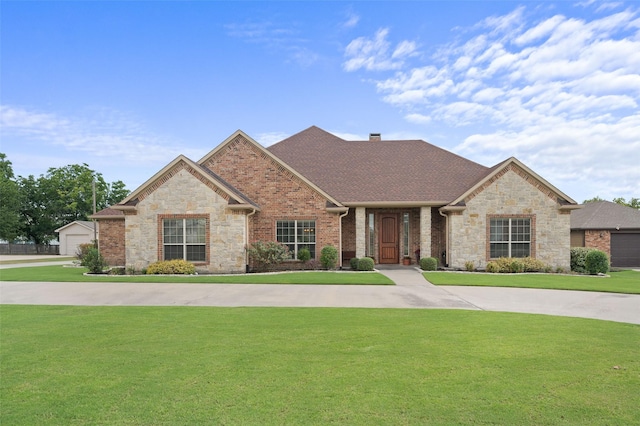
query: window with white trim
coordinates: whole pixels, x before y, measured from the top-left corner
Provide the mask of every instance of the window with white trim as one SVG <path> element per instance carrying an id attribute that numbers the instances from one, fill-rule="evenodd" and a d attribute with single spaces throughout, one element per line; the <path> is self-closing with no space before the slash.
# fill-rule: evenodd
<path id="1" fill-rule="evenodd" d="M 490 218 L 490 258 L 509 257 L 526 257 L 531 255 L 531 218 Z"/>
<path id="2" fill-rule="evenodd" d="M 182 259 L 193 262 L 206 262 L 206 218 L 172 218 L 170 219 L 163 219 L 163 260 Z"/>
<path id="3" fill-rule="evenodd" d="M 316 251 L 316 226 L 314 220 L 278 220 L 276 224 L 276 241 L 288 247 L 292 259 L 297 259 L 298 251 L 303 248 L 307 248 L 311 255 L 311 259 L 315 259 Z"/>

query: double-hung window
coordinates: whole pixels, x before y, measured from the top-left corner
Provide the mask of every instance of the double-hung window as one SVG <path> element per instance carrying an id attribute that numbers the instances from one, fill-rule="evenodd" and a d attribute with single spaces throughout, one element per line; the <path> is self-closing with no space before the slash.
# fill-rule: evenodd
<path id="1" fill-rule="evenodd" d="M 163 227 L 163 260 L 182 259 L 193 262 L 206 262 L 206 218 L 172 218 L 170 219 L 163 219 L 162 223 Z"/>
<path id="2" fill-rule="evenodd" d="M 292 259 L 296 259 L 299 251 L 303 248 L 307 248 L 311 255 L 311 259 L 315 259 L 316 249 L 316 226 L 314 220 L 278 220 L 276 224 L 276 241 L 288 247 Z"/>
<path id="3" fill-rule="evenodd" d="M 531 218 L 490 218 L 490 258 L 509 257 L 526 257 L 531 255 Z"/>

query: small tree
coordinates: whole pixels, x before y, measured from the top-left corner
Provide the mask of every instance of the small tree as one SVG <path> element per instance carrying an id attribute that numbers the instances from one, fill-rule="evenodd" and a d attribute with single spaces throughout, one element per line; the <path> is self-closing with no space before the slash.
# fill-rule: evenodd
<path id="1" fill-rule="evenodd" d="M 259 241 L 252 244 L 248 251 L 249 257 L 256 270 L 264 272 L 276 265 L 290 258 L 288 247 L 274 241 L 267 242 Z"/>
<path id="2" fill-rule="evenodd" d="M 100 274 L 109 266 L 105 260 L 99 252 L 97 248 L 92 247 L 87 250 L 85 255 L 82 260 L 81 265 L 86 267 L 90 273 L 95 274 Z"/>
<path id="3" fill-rule="evenodd" d="M 325 269 L 335 269 L 337 265 L 338 261 L 338 252 L 336 248 L 330 245 L 324 247 L 321 251 L 320 261 L 322 265 Z"/>

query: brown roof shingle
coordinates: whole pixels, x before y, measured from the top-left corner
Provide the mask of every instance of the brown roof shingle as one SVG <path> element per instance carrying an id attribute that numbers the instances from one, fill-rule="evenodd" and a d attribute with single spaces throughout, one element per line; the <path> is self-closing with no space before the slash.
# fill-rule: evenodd
<path id="1" fill-rule="evenodd" d="M 622 230 L 635 229 L 640 229 L 640 210 L 607 201 L 592 202 L 585 203 L 582 209 L 576 210 L 571 213 L 570 225 L 571 229 L 582 229 L 609 230 L 618 229 Z"/>
<path id="2" fill-rule="evenodd" d="M 445 204 L 453 200 L 490 172 L 488 168 L 421 140 L 346 141 L 317 127 L 313 126 L 266 149 L 271 152 L 342 203 L 359 203 L 392 202 Z"/>

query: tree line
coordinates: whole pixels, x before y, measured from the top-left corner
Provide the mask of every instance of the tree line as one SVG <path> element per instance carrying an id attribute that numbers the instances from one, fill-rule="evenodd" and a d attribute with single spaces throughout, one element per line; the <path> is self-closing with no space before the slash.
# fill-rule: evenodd
<path id="1" fill-rule="evenodd" d="M 622 197 L 613 198 L 613 202 L 624 206 L 631 207 L 636 209 L 640 209 L 640 198 L 631 197 L 628 201 Z M 591 202 L 606 201 L 598 196 L 584 201 L 583 204 Z"/>
<path id="2" fill-rule="evenodd" d="M 106 182 L 102 174 L 90 169 L 87 164 L 75 164 L 57 168 L 49 168 L 47 173 L 36 178 L 32 175 L 25 177 L 14 175 L 12 164 L 4 153 L 0 153 L 0 239 L 9 242 L 21 241 L 39 244 L 47 244 L 57 237 L 55 230 L 76 220 L 88 220 L 93 211 L 93 184 L 95 180 L 96 210 L 99 211 L 124 199 L 129 193 L 123 182 L 119 180 L 111 183 Z"/>

